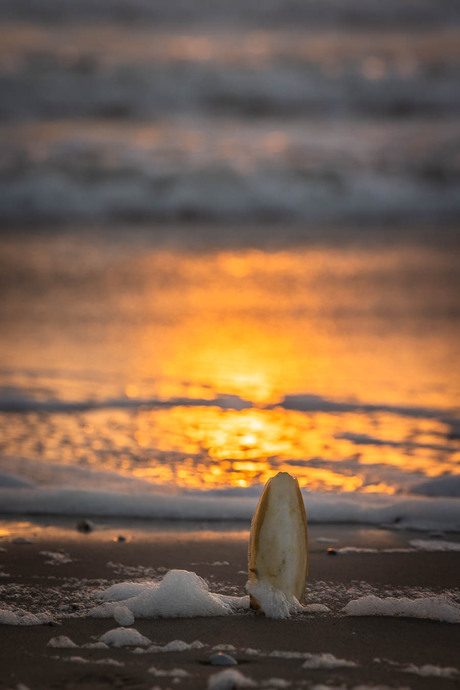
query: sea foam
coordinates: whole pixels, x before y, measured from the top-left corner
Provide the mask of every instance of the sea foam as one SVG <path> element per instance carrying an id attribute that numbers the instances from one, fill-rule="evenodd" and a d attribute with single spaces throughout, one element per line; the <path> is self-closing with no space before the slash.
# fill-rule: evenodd
<path id="1" fill-rule="evenodd" d="M 369 595 L 349 602 L 343 609 L 343 613 L 350 616 L 379 616 L 406 617 L 435 620 L 450 623 L 460 623 L 460 606 L 447 596 L 429 597 L 415 599 L 388 597 L 390 598 L 380 598 L 374 595 Z"/>
<path id="2" fill-rule="evenodd" d="M 102 597 L 107 602 L 93 609 L 90 613 L 93 617 L 108 617 L 115 615 L 121 600 L 126 608 L 131 611 L 136 618 L 183 618 L 201 616 L 223 616 L 228 615 L 235 611 L 248 608 L 248 597 L 235 597 L 217 594 L 210 592 L 208 586 L 204 580 L 193 572 L 182 570 L 170 570 L 161 581 L 139 585 L 133 589 L 132 583 L 122 583 L 111 587 L 103 593 Z"/>
<path id="3" fill-rule="evenodd" d="M 148 491 L 144 485 L 140 492 L 109 491 L 95 491 L 84 488 L 69 489 L 61 486 L 29 488 L 0 488 L 0 502 L 3 514 L 12 515 L 26 514 L 105 517 L 175 520 L 251 521 L 260 492 L 260 487 L 251 487 L 230 493 L 218 490 L 179 492 L 173 495 L 154 485 Z M 384 495 L 349 493 L 308 492 L 304 490 L 302 494 L 306 504 L 309 524 L 320 523 L 381 524 L 400 529 L 460 531 L 460 498 L 436 498 L 420 496 Z"/>

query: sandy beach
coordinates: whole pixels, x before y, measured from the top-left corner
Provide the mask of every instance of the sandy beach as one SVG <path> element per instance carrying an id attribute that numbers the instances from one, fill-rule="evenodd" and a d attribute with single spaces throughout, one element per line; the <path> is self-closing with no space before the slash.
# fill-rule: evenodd
<path id="1" fill-rule="evenodd" d="M 460 601 L 459 581 L 460 551 L 405 551 L 415 539 L 449 544 L 460 543 L 459 536 L 428 539 L 426 535 L 362 527 L 314 525 L 310 529 L 310 570 L 305 603 L 322 603 L 330 611 L 298 615 L 286 620 L 270 620 L 246 610 L 227 616 L 151 619 L 137 618 L 131 627 L 150 640 L 147 646 L 90 648 L 84 646 L 98 641 L 107 631 L 121 627 L 113 618 L 93 618 L 90 611 L 100 602 L 100 593 L 114 583 L 159 581 L 171 568 L 192 571 L 204 578 L 212 592 L 236 596 L 245 595 L 248 525 L 200 523 L 98 523 L 90 534 L 79 533 L 70 519 L 54 525 L 26 521 L 2 523 L 1 558 L 3 575 L 1 581 L 2 607 L 48 616 L 40 625 L 1 625 L 1 688 L 96 688 L 121 687 L 137 688 L 324 687 L 399 687 L 417 688 L 458 687 L 460 625 L 440 621 L 411 618 L 345 615 L 343 609 L 349 601 L 365 596 L 423 598 L 449 595 L 452 605 Z M 210 657 L 220 648 L 238 661 L 225 680 L 214 677 L 227 668 L 210 665 Z M 181 651 L 149 650 L 150 645 L 161 647 L 175 640 L 202 644 Z M 77 647 L 48 647 L 50 639 L 67 635 Z M 346 546 L 376 551 L 342 551 Z"/>

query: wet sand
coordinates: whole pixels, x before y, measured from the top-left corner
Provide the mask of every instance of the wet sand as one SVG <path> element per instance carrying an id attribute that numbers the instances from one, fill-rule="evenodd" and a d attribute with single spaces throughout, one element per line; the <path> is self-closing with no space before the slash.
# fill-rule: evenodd
<path id="1" fill-rule="evenodd" d="M 235 525 L 130 523 L 97 525 L 94 533 L 80 534 L 71 521 L 51 526 L 26 522 L 1 524 L 0 570 L 8 575 L 1 578 L 1 608 L 50 613 L 51 624 L 32 626 L 0 625 L 0 688 L 15 688 L 21 683 L 30 688 L 148 688 L 157 687 L 207 688 L 210 676 L 223 669 L 209 665 L 213 645 L 233 645 L 238 670 L 260 687 L 288 687 L 272 680 L 281 678 L 294 687 L 314 687 L 319 684 L 351 688 L 359 685 L 419 688 L 458 687 L 458 680 L 422 676 L 402 670 L 408 664 L 459 668 L 460 625 L 427 620 L 369 617 L 347 617 L 340 611 L 349 600 L 371 593 L 381 596 L 427 596 L 448 593 L 459 599 L 460 552 L 432 553 L 362 553 L 329 555 L 326 549 L 347 546 L 386 548 L 407 548 L 409 540 L 427 535 L 374 529 L 315 525 L 310 527 L 310 572 L 307 589 L 307 602 L 325 603 L 332 611 L 328 614 L 303 615 L 287 620 L 271 620 L 246 612 L 226 617 L 182 619 L 137 619 L 133 627 L 160 646 L 177 639 L 190 643 L 198 639 L 206 646 L 183 652 L 150 652 L 136 655 L 130 648 L 92 649 L 80 647 L 119 625 L 112 619 L 87 618 L 87 613 L 97 602 L 97 593 L 114 582 L 139 581 L 160 576 L 173 567 L 194 571 L 206 579 L 212 591 L 243 596 L 246 579 L 248 526 Z M 321 669 L 302 669 L 303 659 L 269 656 L 275 650 L 290 652 L 331 653 L 337 658 L 355 662 L 356 666 Z M 63 649 L 46 647 L 50 637 L 67 634 L 80 648 Z M 54 566 L 43 552 L 65 553 L 71 561 Z M 161 672 L 181 668 L 190 676 L 156 675 L 150 670 L 153 666 Z M 17 543 L 17 539 L 31 539 L 34 543 Z M 459 541 L 458 535 L 448 535 L 449 540 Z M 112 659 L 123 665 L 110 665 Z M 120 534 L 127 541 L 117 541 Z"/>

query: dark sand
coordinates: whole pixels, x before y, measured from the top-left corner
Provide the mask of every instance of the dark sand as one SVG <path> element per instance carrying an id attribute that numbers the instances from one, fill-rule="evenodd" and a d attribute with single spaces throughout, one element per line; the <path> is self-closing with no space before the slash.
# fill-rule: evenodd
<path id="1" fill-rule="evenodd" d="M 259 687 L 275 687 L 267 679 L 282 678 L 291 683 L 290 687 L 313 687 L 318 684 L 349 688 L 360 685 L 420 688 L 459 687 L 459 680 L 421 676 L 401 670 L 406 663 L 460 668 L 460 625 L 413 619 L 344 616 L 340 611 L 349 600 L 372 593 L 382 596 L 425 596 L 449 593 L 458 599 L 460 582 L 460 552 L 328 555 L 327 548 L 354 545 L 381 548 L 407 547 L 409 539 L 428 538 L 423 534 L 340 526 L 310 526 L 310 572 L 307 589 L 307 601 L 326 603 L 333 612 L 277 621 L 247 612 L 227 617 L 183 619 L 136 620 L 133 627 L 159 645 L 178 639 L 188 642 L 199 639 L 207 647 L 184 652 L 135 654 L 129 649 L 57 649 L 46 647 L 50 637 L 67 634 L 78 646 L 93 641 L 108 630 L 119 626 L 113 619 L 87 618 L 85 612 L 98 601 L 96 592 L 116 582 L 161 576 L 165 569 L 178 568 L 194 571 L 208 580 L 212 591 L 243 596 L 246 577 L 248 531 L 238 525 L 195 525 L 192 530 L 185 525 L 138 524 L 100 525 L 90 535 L 76 532 L 73 521 L 56 526 L 32 523 L 1 523 L 0 569 L 9 576 L 0 578 L 1 607 L 51 613 L 53 625 L 24 626 L 0 625 L 0 688 L 62 688 L 206 688 L 209 676 L 221 670 L 208 664 L 212 645 L 233 644 L 239 670 Z M 358 664 L 353 668 L 303 670 L 302 659 L 286 659 L 267 656 L 274 650 L 320 653 L 328 652 Z M 148 670 L 153 666 L 160 670 L 183 669 L 192 675 L 177 682 L 173 677 L 156 677 Z M 60 551 L 67 553 L 73 562 L 50 566 L 40 551 Z M 319 536 L 339 539 L 336 545 L 315 541 Z M 95 662 L 112 658 L 124 664 L 120 667 Z M 35 543 L 13 543 L 18 536 L 33 539 Z M 83 657 L 88 663 L 72 661 L 70 657 Z M 256 656 L 246 652 L 249 647 L 260 651 Z M 114 541 L 120 533 L 127 539 L 123 542 Z M 446 537 L 458 541 L 458 535 Z"/>

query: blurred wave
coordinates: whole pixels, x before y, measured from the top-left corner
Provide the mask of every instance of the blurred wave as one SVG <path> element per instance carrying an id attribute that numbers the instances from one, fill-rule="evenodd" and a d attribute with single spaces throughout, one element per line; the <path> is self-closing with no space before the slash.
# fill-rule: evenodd
<path id="1" fill-rule="evenodd" d="M 54 122 L 49 124 L 0 127 L 1 156 L 0 167 L 0 220 L 10 223 L 69 223 L 82 221 L 113 222 L 164 220 L 263 221 L 386 221 L 455 220 L 460 215 L 460 119 L 437 124 L 419 120 L 400 123 L 348 122 L 329 124 L 316 120 L 305 127 L 299 120 L 284 127 L 282 122 L 256 123 L 201 121 L 109 126 L 102 122 Z"/>
<path id="2" fill-rule="evenodd" d="M 121 22 L 152 22 L 164 24 L 188 24 L 195 22 L 213 24 L 230 22 L 238 24 L 254 21 L 259 25 L 269 25 L 273 23 L 294 26 L 301 20 L 317 24 L 330 23 L 347 26 L 351 24 L 373 25 L 380 23 L 393 25 L 399 23 L 412 26 L 430 25 L 448 21 L 459 23 L 459 0 L 415 0 L 409 3 L 398 0 L 386 0 L 385 4 L 377 0 L 349 0 L 346 4 L 339 0 L 266 0 L 263 4 L 250 0 L 215 0 L 211 4 L 205 0 L 196 0 L 192 4 L 186 0 L 112 0 L 81 0 L 77 4 L 71 0 L 60 0 L 59 4 L 52 0 L 2 0 L 0 4 L 0 16 L 6 18 L 25 18 L 46 22 L 64 23 L 86 20 L 105 20 L 109 18 Z"/>
<path id="3" fill-rule="evenodd" d="M 169 114 L 218 116 L 229 115 L 245 118 L 325 115 L 337 118 L 357 116 L 399 117 L 458 114 L 460 106 L 459 77 L 460 55 L 460 28 L 454 25 L 408 32 L 399 27 L 341 30 L 333 26 L 315 32 L 312 28 L 257 30 L 223 28 L 192 30 L 119 26 L 115 24 L 46 26 L 17 22 L 3 25 L 2 35 L 0 84 L 3 96 L 0 106 L 0 116 L 2 120 L 80 117 L 113 119 L 163 117 Z"/>
<path id="4" fill-rule="evenodd" d="M 287 2 L 183 2 L 106 0 L 55 3 L 48 0 L 0 1 L 0 92 L 0 221 L 7 224 L 94 223 L 209 220 L 312 222 L 456 222 L 460 214 L 460 3 L 415 1 Z"/>

